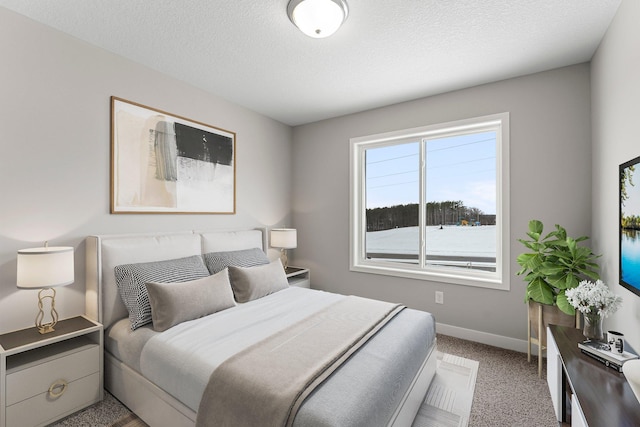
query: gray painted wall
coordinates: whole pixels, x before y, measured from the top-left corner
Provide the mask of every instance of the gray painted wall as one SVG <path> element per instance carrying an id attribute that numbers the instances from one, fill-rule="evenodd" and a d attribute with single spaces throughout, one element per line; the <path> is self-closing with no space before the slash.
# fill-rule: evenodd
<path id="1" fill-rule="evenodd" d="M 524 302 L 524 281 L 514 275 L 517 270 L 516 256 L 524 249 L 515 239 L 525 236 L 528 220 L 534 218 L 542 220 L 550 229 L 557 223 L 564 225 L 571 234 L 589 234 L 591 222 L 590 76 L 588 63 L 471 88 L 294 128 L 293 139 L 293 222 L 298 231 L 296 263 L 312 268 L 312 287 L 330 291 L 394 301 L 434 313 L 438 322 L 449 326 L 447 332 L 522 350 L 522 340 L 526 340 L 526 306 Z M 511 291 L 503 291 L 353 272 L 349 271 L 348 242 L 349 228 L 349 138 L 485 115 L 501 112 L 510 112 L 510 182 L 511 246 L 509 251 L 511 267 Z M 444 305 L 435 305 L 435 290 L 444 291 Z"/>
<path id="2" fill-rule="evenodd" d="M 0 69 L 0 148 L 0 333 L 32 325 L 37 311 L 37 291 L 16 289 L 16 253 L 18 249 L 41 246 L 46 239 L 53 245 L 75 246 L 75 284 L 58 290 L 57 307 L 61 318 L 84 313 L 84 240 L 87 235 L 95 234 L 202 229 L 206 230 L 289 225 L 291 185 L 291 128 L 178 81 L 68 36 L 0 7 L 0 51 L 2 65 Z M 237 135 L 237 215 L 109 215 L 110 167 L 110 99 L 113 95 L 238 133 Z"/>
<path id="3" fill-rule="evenodd" d="M 592 94 L 593 110 L 592 114 L 593 152 L 593 237 L 597 251 L 603 254 L 601 261 L 603 279 L 615 293 L 623 297 L 623 305 L 615 315 L 605 320 L 604 327 L 622 332 L 636 350 L 640 350 L 640 297 L 619 285 L 619 256 L 618 239 L 619 221 L 618 200 L 619 184 L 618 177 L 619 165 L 640 155 L 640 142 L 638 136 L 638 126 L 640 91 L 640 55 L 637 47 L 640 36 L 640 2 L 632 0 L 623 0 L 611 25 L 592 62 Z"/>

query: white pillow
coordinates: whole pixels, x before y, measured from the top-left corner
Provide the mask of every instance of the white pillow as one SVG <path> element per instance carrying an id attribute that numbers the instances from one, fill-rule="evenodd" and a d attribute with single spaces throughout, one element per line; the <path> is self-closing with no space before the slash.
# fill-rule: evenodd
<path id="1" fill-rule="evenodd" d="M 185 321 L 196 319 L 235 306 L 233 292 L 230 284 L 227 270 L 226 269 L 214 275 L 188 282 L 174 283 L 168 283 L 150 282 L 146 284 L 147 292 L 150 300 L 152 321 L 154 330 L 163 331 Z"/>
<path id="2" fill-rule="evenodd" d="M 288 281 L 282 264 L 279 259 L 268 264 L 246 268 L 230 266 L 228 267 L 231 284 L 237 302 L 242 303 L 257 299 L 284 289 L 288 288 Z"/>

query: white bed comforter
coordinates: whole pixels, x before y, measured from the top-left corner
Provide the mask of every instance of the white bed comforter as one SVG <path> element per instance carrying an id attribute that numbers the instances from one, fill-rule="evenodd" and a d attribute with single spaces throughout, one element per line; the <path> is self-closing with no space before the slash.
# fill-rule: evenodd
<path id="1" fill-rule="evenodd" d="M 193 410 L 197 411 L 202 396 L 212 372 L 229 357 L 272 334 L 289 326 L 345 297 L 343 295 L 292 287 L 263 298 L 222 311 L 213 315 L 180 324 L 164 332 L 155 334 L 144 346 L 141 353 L 140 368 L 143 375 L 178 399 Z"/>

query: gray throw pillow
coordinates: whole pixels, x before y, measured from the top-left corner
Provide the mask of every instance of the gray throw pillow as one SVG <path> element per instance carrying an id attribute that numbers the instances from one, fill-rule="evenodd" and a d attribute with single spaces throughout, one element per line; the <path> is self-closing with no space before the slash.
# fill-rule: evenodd
<path id="1" fill-rule="evenodd" d="M 146 286 L 149 296 L 151 308 L 153 328 L 157 331 L 164 331 L 182 322 L 202 317 L 232 307 L 236 305 L 226 269 L 217 274 L 193 281 L 180 283 L 168 283 L 148 282 Z"/>
<path id="2" fill-rule="evenodd" d="M 265 253 L 259 248 L 252 248 L 243 250 L 220 252 L 211 252 L 203 255 L 204 261 L 210 273 L 211 274 L 215 274 L 230 266 L 243 267 L 249 267 L 268 264 L 269 260 Z"/>
<path id="3" fill-rule="evenodd" d="M 282 264 L 279 259 L 266 265 L 255 266 L 246 268 L 232 266 L 228 267 L 229 272 L 229 276 L 235 297 L 237 302 L 242 303 L 257 299 L 284 289 L 288 288 L 288 281 Z"/>
<path id="4" fill-rule="evenodd" d="M 121 298 L 128 311 L 132 331 L 151 322 L 151 308 L 145 283 L 150 282 L 185 282 L 209 276 L 209 273 L 200 255 L 194 256 L 164 261 L 119 265 L 114 268 L 116 281 Z"/>

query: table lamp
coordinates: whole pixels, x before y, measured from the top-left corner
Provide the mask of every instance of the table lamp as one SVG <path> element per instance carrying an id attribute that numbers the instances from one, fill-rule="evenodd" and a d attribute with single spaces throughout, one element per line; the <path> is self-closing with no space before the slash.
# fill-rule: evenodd
<path id="1" fill-rule="evenodd" d="M 288 266 L 287 249 L 297 248 L 297 233 L 296 229 L 284 228 L 278 229 L 272 229 L 270 234 L 271 244 L 272 247 L 281 249 L 281 260 L 284 268 L 286 269 Z"/>
<path id="2" fill-rule="evenodd" d="M 36 317 L 35 324 L 41 335 L 55 331 L 54 327 L 58 320 L 58 314 L 55 308 L 55 293 L 54 287 L 70 285 L 74 280 L 74 247 L 48 247 L 46 242 L 44 247 L 19 250 L 17 257 L 17 287 L 21 289 L 40 289 L 38 296 L 38 303 L 39 311 Z M 44 303 L 47 298 L 51 298 L 51 321 L 43 324 L 44 316 Z"/>

